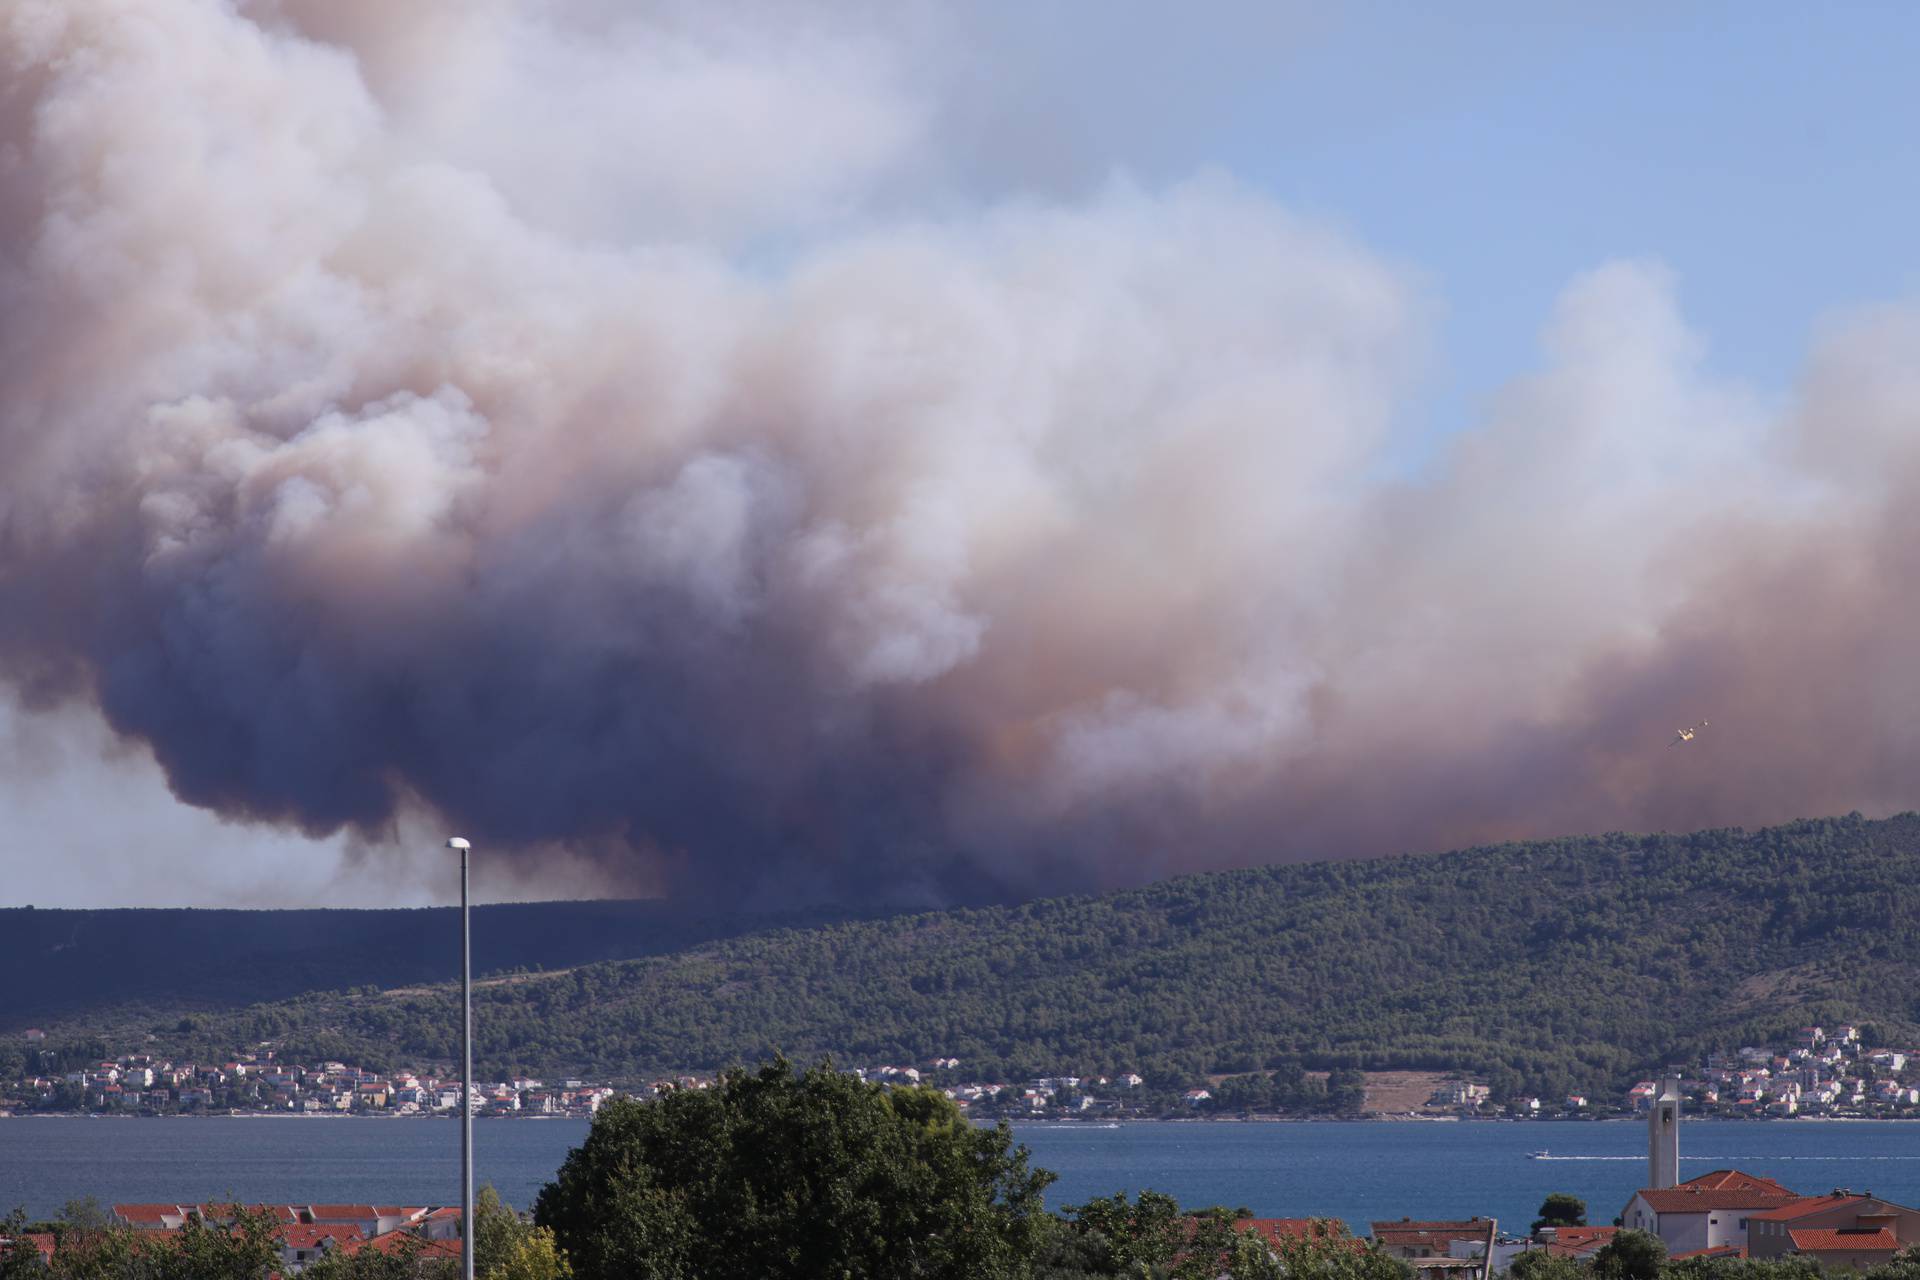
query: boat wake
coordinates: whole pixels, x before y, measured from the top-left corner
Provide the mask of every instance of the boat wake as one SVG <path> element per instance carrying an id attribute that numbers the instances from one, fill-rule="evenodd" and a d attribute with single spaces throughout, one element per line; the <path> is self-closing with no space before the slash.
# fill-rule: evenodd
<path id="1" fill-rule="evenodd" d="M 1846 1163 L 1867 1162 L 1920 1161 L 1920 1154 L 1848 1155 L 1745 1155 L 1716 1154 L 1712 1155 L 1682 1155 L 1682 1161 L 1725 1165 L 1731 1163 L 1817 1162 Z M 1594 1155 L 1529 1153 L 1527 1158 L 1546 1161 L 1583 1162 L 1645 1162 L 1644 1155 Z"/>

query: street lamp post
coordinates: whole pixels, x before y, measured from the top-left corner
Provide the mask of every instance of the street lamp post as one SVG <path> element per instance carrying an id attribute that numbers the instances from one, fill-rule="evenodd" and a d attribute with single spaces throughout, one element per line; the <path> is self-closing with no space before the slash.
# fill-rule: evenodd
<path id="1" fill-rule="evenodd" d="M 462 1158 L 461 1203 L 462 1280 L 474 1280 L 474 1178 L 472 1128 L 472 1070 L 471 939 L 469 899 L 469 840 L 454 836 L 447 841 L 447 848 L 458 850 L 460 856 L 462 932 L 462 1035 L 461 1144 Z"/>

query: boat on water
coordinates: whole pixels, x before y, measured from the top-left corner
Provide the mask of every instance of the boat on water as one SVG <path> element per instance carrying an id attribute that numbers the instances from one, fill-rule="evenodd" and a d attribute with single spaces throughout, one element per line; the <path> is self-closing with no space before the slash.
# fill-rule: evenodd
<path id="1" fill-rule="evenodd" d="M 1527 1158 L 1532 1159 L 1544 1159 L 1551 1158 L 1551 1154 L 1549 1150 L 1544 1149 L 1536 1151 L 1529 1152 Z"/>

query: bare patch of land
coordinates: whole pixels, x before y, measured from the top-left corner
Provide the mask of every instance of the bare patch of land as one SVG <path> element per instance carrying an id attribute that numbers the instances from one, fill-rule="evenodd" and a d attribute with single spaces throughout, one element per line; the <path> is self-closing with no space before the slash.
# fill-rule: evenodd
<path id="1" fill-rule="evenodd" d="M 1429 1105 L 1429 1098 L 1451 1078 L 1447 1073 L 1422 1071 L 1366 1072 L 1366 1098 L 1364 1109 L 1370 1113 L 1401 1114 L 1442 1114 L 1446 1109 Z"/>

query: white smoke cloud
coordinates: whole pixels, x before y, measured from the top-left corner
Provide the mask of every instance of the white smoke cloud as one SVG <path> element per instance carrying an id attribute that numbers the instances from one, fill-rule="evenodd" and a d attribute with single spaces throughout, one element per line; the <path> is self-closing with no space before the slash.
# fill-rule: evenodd
<path id="1" fill-rule="evenodd" d="M 120 736 L 148 744 L 178 796 L 229 817 L 390 842 L 399 821 L 437 814 L 484 840 L 709 892 L 938 894 L 1602 826 L 1682 825 L 1911 802 L 1914 611 L 1874 585 L 1911 566 L 1915 318 L 1901 309 L 1864 317 L 1827 340 L 1790 407 L 1712 381 L 1658 264 L 1613 262 L 1572 283 L 1547 329 L 1543 362 L 1418 479 L 1395 467 L 1395 420 L 1417 385 L 1435 306 L 1408 271 L 1216 174 L 1149 188 L 1116 176 L 1082 197 L 953 208 L 938 172 L 946 79 L 924 74 L 948 26 L 927 11 L 800 6 L 21 0 L 0 16 L 0 384 L 0 664 L 23 697 L 96 704 Z M 1705 715 L 1732 725 L 1711 749 L 1662 755 L 1668 731 Z M 1841 696 L 1785 705 L 1772 693 L 1795 670 L 1838 685 Z M 1819 763 L 1799 743 L 1840 727 L 1868 738 Z M 1778 611 L 1800 595 L 1849 612 L 1825 627 Z"/>

